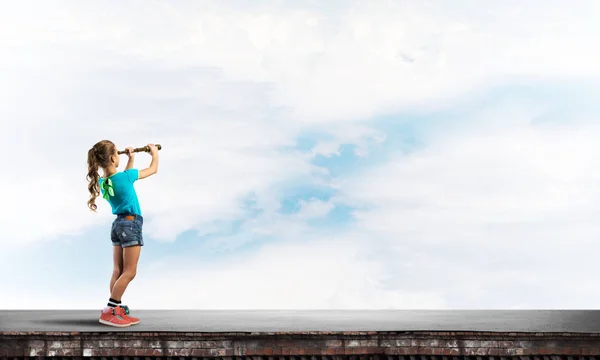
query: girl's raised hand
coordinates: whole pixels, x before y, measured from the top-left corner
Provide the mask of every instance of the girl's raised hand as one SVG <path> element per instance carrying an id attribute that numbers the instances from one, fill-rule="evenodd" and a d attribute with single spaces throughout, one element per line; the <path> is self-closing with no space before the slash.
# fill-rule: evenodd
<path id="1" fill-rule="evenodd" d="M 158 154 L 158 150 L 155 144 L 148 144 L 147 146 L 152 156 L 154 156 Z"/>
<path id="2" fill-rule="evenodd" d="M 134 156 L 135 156 L 134 148 L 130 146 L 125 149 L 127 156 L 130 158 Z"/>

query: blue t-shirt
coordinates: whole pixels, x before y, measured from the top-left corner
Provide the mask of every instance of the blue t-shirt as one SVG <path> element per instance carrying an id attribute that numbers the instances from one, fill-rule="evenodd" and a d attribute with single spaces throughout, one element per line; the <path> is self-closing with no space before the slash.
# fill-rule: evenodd
<path id="1" fill-rule="evenodd" d="M 108 201 L 111 205 L 113 214 L 117 214 L 128 213 L 142 216 L 138 199 L 133 184 L 138 179 L 139 171 L 132 168 L 122 172 L 118 172 L 108 177 L 111 181 L 113 189 L 114 196 L 109 196 Z M 105 192 L 102 186 L 105 179 L 100 177 L 99 184 L 102 196 Z"/>

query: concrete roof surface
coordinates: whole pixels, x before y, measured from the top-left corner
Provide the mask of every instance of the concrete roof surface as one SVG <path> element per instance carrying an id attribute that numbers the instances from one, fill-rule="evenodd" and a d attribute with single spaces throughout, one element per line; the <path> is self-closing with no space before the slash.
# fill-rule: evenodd
<path id="1" fill-rule="evenodd" d="M 100 310 L 8 310 L 0 311 L 0 332 L 16 331 L 67 332 L 110 332 L 119 331 L 152 332 L 284 332 L 307 331 L 475 331 L 498 332 L 567 332 L 600 333 L 600 312 L 593 310 L 518 310 L 511 311 L 495 310 L 139 310 L 131 309 L 131 315 L 140 318 L 140 324 L 121 329 L 108 326 L 98 323 Z"/>

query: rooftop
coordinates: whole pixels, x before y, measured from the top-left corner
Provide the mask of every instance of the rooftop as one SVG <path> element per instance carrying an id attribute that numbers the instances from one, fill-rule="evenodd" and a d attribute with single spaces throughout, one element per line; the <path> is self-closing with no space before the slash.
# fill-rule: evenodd
<path id="1" fill-rule="evenodd" d="M 124 329 L 114 328 L 98 323 L 100 310 L 8 310 L 0 311 L 0 333 L 7 332 L 113 332 L 117 331 L 146 332 L 255 332 L 305 332 L 390 331 L 441 331 L 512 332 L 577 333 L 600 333 L 600 312 L 592 310 L 454 310 L 139 310 L 131 309 L 132 315 L 140 318 L 141 323 Z"/>

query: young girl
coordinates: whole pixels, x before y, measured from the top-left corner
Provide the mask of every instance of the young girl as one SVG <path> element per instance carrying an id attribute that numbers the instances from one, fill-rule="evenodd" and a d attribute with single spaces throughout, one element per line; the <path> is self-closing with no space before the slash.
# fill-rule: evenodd
<path id="1" fill-rule="evenodd" d="M 117 327 L 124 327 L 139 323 L 139 318 L 129 317 L 129 308 L 121 303 L 122 295 L 130 282 L 136 275 L 137 265 L 143 243 L 142 232 L 143 219 L 138 200 L 134 187 L 134 182 L 157 173 L 158 167 L 158 151 L 154 144 L 147 144 L 153 159 L 149 167 L 139 171 L 133 167 L 135 154 L 132 147 L 126 148 L 128 160 L 125 171 L 118 172 L 119 158 L 117 147 L 110 141 L 104 140 L 95 144 L 88 152 L 88 175 L 90 198 L 87 206 L 94 212 L 98 209 L 95 200 L 101 194 L 108 201 L 112 208 L 112 213 L 116 215 L 111 231 L 111 239 L 113 246 L 113 255 L 114 269 L 110 284 L 110 296 L 108 304 L 101 312 L 99 323 Z M 104 171 L 101 179 L 98 171 L 99 167 Z"/>

